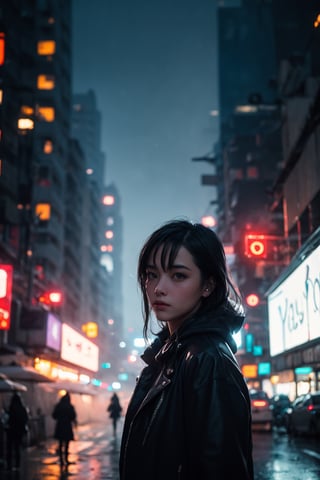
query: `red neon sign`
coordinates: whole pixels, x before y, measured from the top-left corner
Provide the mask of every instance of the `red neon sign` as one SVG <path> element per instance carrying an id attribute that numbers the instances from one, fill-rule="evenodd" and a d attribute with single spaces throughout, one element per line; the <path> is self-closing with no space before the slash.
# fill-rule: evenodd
<path id="1" fill-rule="evenodd" d="M 10 330 L 11 311 L 12 289 L 13 269 L 12 265 L 6 265 L 0 264 L 0 330 Z"/>
<path id="2" fill-rule="evenodd" d="M 5 59 L 5 34 L 2 32 L 0 32 L 0 66 L 4 65 Z"/>
<path id="3" fill-rule="evenodd" d="M 265 235 L 257 235 L 249 234 L 245 236 L 245 254 L 249 257 L 262 258 L 266 258 L 267 254 L 267 240 Z"/>

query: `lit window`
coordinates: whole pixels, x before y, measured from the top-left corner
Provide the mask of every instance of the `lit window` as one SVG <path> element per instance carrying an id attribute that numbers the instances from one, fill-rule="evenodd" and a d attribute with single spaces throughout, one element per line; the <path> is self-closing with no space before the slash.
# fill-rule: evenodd
<path id="1" fill-rule="evenodd" d="M 40 90 L 50 90 L 54 89 L 55 85 L 54 75 L 50 75 L 40 74 L 42 75 L 38 75 L 37 82 L 37 88 Z"/>
<path id="2" fill-rule="evenodd" d="M 110 273 L 112 273 L 114 270 L 114 265 L 112 257 L 108 254 L 104 254 L 101 259 L 100 262 L 102 266 L 104 266 L 106 270 Z"/>
<path id="3" fill-rule="evenodd" d="M 51 154 L 53 151 L 53 142 L 51 140 L 47 139 L 44 141 L 43 148 L 43 152 L 46 154 Z"/>
<path id="4" fill-rule="evenodd" d="M 106 223 L 109 227 L 110 226 L 114 225 L 114 218 L 112 217 L 107 217 Z"/>
<path id="5" fill-rule="evenodd" d="M 109 230 L 105 232 L 105 237 L 108 239 L 112 239 L 114 235 L 113 231 Z"/>
<path id="6" fill-rule="evenodd" d="M 103 204 L 106 205 L 111 206 L 109 205 L 114 205 L 115 201 L 114 196 L 112 195 L 105 195 L 103 198 Z"/>
<path id="7" fill-rule="evenodd" d="M 111 245 L 102 245 L 100 248 L 101 251 L 104 252 L 112 252 L 113 250 L 113 246 Z"/>
<path id="8" fill-rule="evenodd" d="M 38 107 L 38 112 L 39 120 L 42 120 L 48 122 L 53 122 L 55 118 L 55 109 L 52 107 Z"/>
<path id="9" fill-rule="evenodd" d="M 39 55 L 52 55 L 55 53 L 56 49 L 56 45 L 55 41 L 51 40 L 43 40 L 38 42 L 37 51 Z"/>
<path id="10" fill-rule="evenodd" d="M 22 105 L 20 111 L 21 109 L 21 114 L 28 115 L 32 115 L 34 113 L 34 109 L 31 107 L 26 105 Z"/>
<path id="11" fill-rule="evenodd" d="M 258 111 L 258 107 L 254 105 L 238 105 L 237 107 L 236 105 L 235 111 L 238 113 L 254 113 Z"/>
<path id="12" fill-rule="evenodd" d="M 92 168 L 88 168 L 87 170 L 86 168 L 86 174 L 88 175 L 92 175 L 94 171 L 93 170 Z"/>
<path id="13" fill-rule="evenodd" d="M 4 90 L 0 89 L 0 104 L 2 104 L 3 100 L 3 91 Z"/>
<path id="14" fill-rule="evenodd" d="M 32 119 L 26 118 L 19 118 L 18 121 L 18 129 L 21 130 L 32 130 L 34 127 L 34 122 Z"/>
<path id="15" fill-rule="evenodd" d="M 35 212 L 37 217 L 42 221 L 46 221 L 50 219 L 51 215 L 51 205 L 47 203 L 38 203 L 35 208 Z"/>

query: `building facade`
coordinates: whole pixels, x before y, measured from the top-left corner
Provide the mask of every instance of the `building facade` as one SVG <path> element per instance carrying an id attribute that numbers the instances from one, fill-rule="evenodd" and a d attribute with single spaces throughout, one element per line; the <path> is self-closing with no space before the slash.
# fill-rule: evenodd
<path id="1" fill-rule="evenodd" d="M 88 395 L 87 404 L 93 402 L 96 394 L 107 390 L 108 384 L 102 380 L 104 372 L 102 364 L 114 347 L 109 331 L 108 320 L 116 309 L 121 326 L 121 306 L 114 307 L 114 278 L 101 262 L 105 216 L 103 203 L 105 155 L 100 151 L 100 115 L 96 108 L 90 112 L 91 131 L 82 128 L 80 135 L 84 142 L 79 142 L 74 127 L 74 114 L 71 87 L 72 50 L 71 45 L 71 2 L 67 0 L 14 0 L 0 5 L 0 275 L 0 372 L 9 362 L 32 367 L 54 381 L 56 386 Z M 116 258 L 121 271 L 121 231 L 119 230 L 118 248 Z M 95 101 L 93 92 L 89 93 L 89 103 Z M 56 390 L 52 389 L 52 398 L 56 399 Z M 119 272 L 118 287 L 122 281 Z M 79 397 L 79 407 L 84 397 Z M 48 400 L 48 412 L 52 406 Z"/>
<path id="2" fill-rule="evenodd" d="M 300 352 L 320 343 L 320 338 L 315 336 L 289 349 L 277 350 L 272 344 L 283 326 L 270 317 L 272 310 L 269 297 L 284 277 L 301 263 L 305 250 L 310 252 L 310 241 L 315 248 L 319 221 L 319 152 L 317 147 L 318 117 L 319 60 L 315 50 L 319 44 L 318 12 L 314 3 L 306 5 L 300 0 L 293 1 L 288 12 L 286 1 L 274 1 L 244 0 L 240 2 L 222 2 L 218 11 L 220 138 L 215 150 L 214 162 L 217 174 L 218 203 L 217 210 L 218 231 L 226 245 L 232 246 L 234 257 L 232 272 L 245 301 L 246 309 L 246 322 L 238 355 L 239 361 L 249 386 L 266 388 L 270 394 L 278 392 L 290 393 L 291 398 L 302 388 L 319 388 L 318 365 L 314 353 L 304 358 Z M 306 358 L 314 358 L 313 373 L 303 380 L 296 378 L 294 368 L 303 368 Z M 289 376 L 285 364 L 292 368 Z"/>

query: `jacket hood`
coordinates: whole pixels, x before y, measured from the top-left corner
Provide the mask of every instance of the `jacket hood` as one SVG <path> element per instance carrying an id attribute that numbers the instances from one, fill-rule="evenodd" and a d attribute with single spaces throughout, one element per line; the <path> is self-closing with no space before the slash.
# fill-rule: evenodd
<path id="1" fill-rule="evenodd" d="M 234 311 L 231 306 L 224 305 L 209 313 L 205 313 L 201 315 L 197 314 L 184 322 L 179 329 L 170 336 L 168 327 L 164 327 L 158 334 L 154 341 L 145 351 L 141 358 L 148 364 L 152 364 L 157 362 L 156 356 L 160 351 L 164 354 L 164 350 L 171 350 L 170 345 L 181 343 L 187 338 L 205 334 L 213 334 L 220 337 L 222 341 L 226 342 L 234 354 L 237 350 L 235 341 L 232 335 L 235 332 L 239 331 L 243 324 L 244 320 L 244 315 L 239 314 Z"/>

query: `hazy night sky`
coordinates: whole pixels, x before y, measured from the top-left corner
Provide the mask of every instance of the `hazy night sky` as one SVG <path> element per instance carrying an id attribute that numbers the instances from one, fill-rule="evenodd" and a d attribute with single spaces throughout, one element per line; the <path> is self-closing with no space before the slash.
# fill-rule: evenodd
<path id="1" fill-rule="evenodd" d="M 217 108 L 216 51 L 216 20 L 214 0 L 88 0 L 73 0 L 73 93 L 84 93 L 91 89 L 96 93 L 97 105 L 102 115 L 102 150 L 107 156 L 105 184 L 115 183 L 121 196 L 124 228 L 123 277 L 124 318 L 126 330 L 132 325 L 139 336 L 142 330 L 141 306 L 136 279 L 137 256 L 146 237 L 166 220 L 183 217 L 198 222 L 203 214 L 211 213 L 209 203 L 213 196 L 212 187 L 200 186 L 200 174 L 212 172 L 209 164 L 191 162 L 192 157 L 201 156 L 211 151 L 217 137 L 217 120 L 210 116 L 210 111 Z"/>

